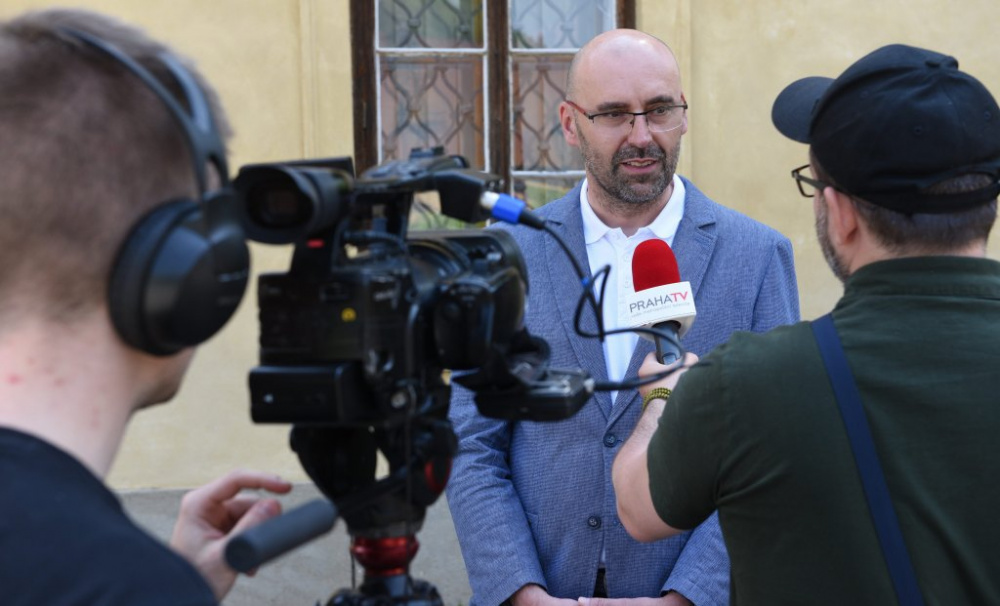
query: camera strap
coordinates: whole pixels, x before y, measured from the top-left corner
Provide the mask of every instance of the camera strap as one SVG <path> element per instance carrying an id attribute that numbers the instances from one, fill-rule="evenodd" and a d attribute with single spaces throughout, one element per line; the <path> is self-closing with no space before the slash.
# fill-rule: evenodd
<path id="1" fill-rule="evenodd" d="M 849 366 L 831 314 L 827 314 L 810 323 L 833 388 L 838 405 L 849 439 L 883 555 L 886 561 L 899 604 L 903 606 L 922 606 L 924 602 L 908 552 L 903 539 L 899 523 L 863 408 L 859 391 Z"/>

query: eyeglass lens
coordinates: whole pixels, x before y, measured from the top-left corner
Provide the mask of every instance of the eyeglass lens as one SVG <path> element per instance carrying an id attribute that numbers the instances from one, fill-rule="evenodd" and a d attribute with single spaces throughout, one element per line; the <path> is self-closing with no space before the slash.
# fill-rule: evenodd
<path id="1" fill-rule="evenodd" d="M 628 112 L 612 112 L 595 115 L 593 119 L 594 123 L 605 128 L 621 128 L 627 125 L 634 127 L 634 121 L 641 117 L 645 117 L 648 129 L 653 132 L 663 132 L 673 130 L 679 127 L 683 121 L 684 110 L 682 106 L 662 106 L 642 113 L 636 114 Z"/>

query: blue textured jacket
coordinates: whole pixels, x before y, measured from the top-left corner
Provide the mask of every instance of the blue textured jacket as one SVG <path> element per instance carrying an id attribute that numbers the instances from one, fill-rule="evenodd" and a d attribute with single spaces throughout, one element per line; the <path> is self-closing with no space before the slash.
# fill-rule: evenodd
<path id="1" fill-rule="evenodd" d="M 455 385 L 450 414 L 460 441 L 447 494 L 473 591 L 472 605 L 497 606 L 525 584 L 538 583 L 554 596 L 568 598 L 592 595 L 601 554 L 604 549 L 608 597 L 656 597 L 668 588 L 678 591 L 700 606 L 728 604 L 729 564 L 715 514 L 695 530 L 655 543 L 641 544 L 630 537 L 619 522 L 610 473 L 614 456 L 637 422 L 642 402 L 635 390 L 620 390 L 613 408 L 609 392 L 597 392 L 575 417 L 556 423 L 498 421 L 478 415 L 470 392 Z M 740 330 L 762 332 L 800 319 L 791 242 L 774 230 L 714 202 L 686 180 L 685 212 L 672 245 L 682 279 L 691 283 L 699 316 L 681 342 L 686 349 L 702 356 Z M 530 332 L 545 339 L 552 348 L 551 367 L 584 369 L 599 382 L 607 380 L 603 348 L 599 340 L 579 338 L 572 323 L 581 286 L 563 251 L 550 235 L 522 227 L 502 226 L 516 237 L 529 270 L 529 290 L 525 321 Z M 578 184 L 568 195 L 537 210 L 566 241 L 584 271 L 588 271 Z M 633 377 L 653 343 L 640 338 L 627 374 Z M 584 313 L 584 325 L 594 332 L 593 314 Z"/>

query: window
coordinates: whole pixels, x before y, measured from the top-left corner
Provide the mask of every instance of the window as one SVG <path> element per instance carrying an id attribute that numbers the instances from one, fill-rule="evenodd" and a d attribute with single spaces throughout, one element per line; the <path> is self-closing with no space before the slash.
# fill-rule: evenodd
<path id="1" fill-rule="evenodd" d="M 359 171 L 392 159 L 408 157 L 411 148 L 443 146 L 447 153 L 464 155 L 473 167 L 501 175 L 509 191 L 536 207 L 563 194 L 583 175 L 582 159 L 562 138 L 556 107 L 563 98 L 568 65 L 576 50 L 596 34 L 617 27 L 635 27 L 635 0 L 352 0 L 351 8 L 354 73 L 355 161 Z"/>

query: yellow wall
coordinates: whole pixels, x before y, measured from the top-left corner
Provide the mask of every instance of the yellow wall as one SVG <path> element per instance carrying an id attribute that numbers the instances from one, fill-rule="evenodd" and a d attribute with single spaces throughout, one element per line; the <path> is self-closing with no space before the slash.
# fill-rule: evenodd
<path id="1" fill-rule="evenodd" d="M 1000 3 L 995 0 L 841 0 L 638 0 L 638 26 L 668 41 L 679 57 L 692 120 L 679 169 L 712 197 L 772 225 L 790 237 L 794 243 L 804 317 L 812 318 L 827 310 L 840 295 L 840 285 L 831 276 L 815 243 L 810 202 L 798 195 L 788 171 L 806 161 L 806 147 L 782 138 L 769 123 L 773 97 L 790 81 L 808 75 L 837 75 L 857 58 L 883 44 L 900 41 L 950 53 L 1000 95 L 1000 44 L 994 31 L 1000 20 Z M 346 0 L 89 0 L 74 3 L 119 16 L 138 24 L 192 57 L 219 89 L 236 130 L 231 161 L 233 169 L 246 162 L 352 153 L 350 38 Z M 277 471 L 295 480 L 305 478 L 287 445 L 287 427 L 259 427 L 249 421 L 246 373 L 256 362 L 255 290 L 251 287 L 236 318 L 199 352 L 185 386 L 175 402 L 137 415 L 110 478 L 117 488 L 193 486 L 239 465 Z M 285 271 L 289 250 L 254 245 L 254 271 Z M 52 2 L 2 0 L 0 18 Z"/>
<path id="2" fill-rule="evenodd" d="M 771 225 L 790 237 L 794 244 L 803 318 L 810 319 L 828 311 L 843 291 L 828 269 L 815 240 L 811 203 L 799 195 L 789 172 L 807 161 L 807 147 L 778 135 L 770 120 L 771 103 L 784 86 L 801 77 L 819 75 L 835 77 L 856 59 L 882 45 L 901 42 L 950 54 L 959 60 L 961 68 L 981 79 L 994 94 L 1000 97 L 1000 41 L 995 31 L 1000 19 L 1000 3 L 995 0 L 834 0 L 638 0 L 638 27 L 665 39 L 680 57 L 691 125 L 685 144 L 686 163 L 680 169 L 711 197 Z M 990 256 L 997 259 L 1000 246 L 995 236 Z"/>
<path id="3" fill-rule="evenodd" d="M 349 21 L 346 0 L 89 0 L 60 4 L 66 6 L 81 6 L 116 16 L 136 24 L 193 59 L 219 91 L 236 133 L 231 145 L 230 168 L 234 171 L 245 162 L 353 154 Z M 299 480 L 305 477 L 287 443 L 287 426 L 257 426 L 250 422 L 246 372 L 257 362 L 255 286 L 251 285 L 235 318 L 198 353 L 181 393 L 171 403 L 140 413 L 134 419 L 109 480 L 117 489 L 187 487 L 199 484 L 238 466 L 271 470 Z M 253 271 L 286 271 L 290 249 L 253 245 Z M 38 0 L 2 0 L 0 18 L 6 18 L 27 9 L 60 5 Z"/>

